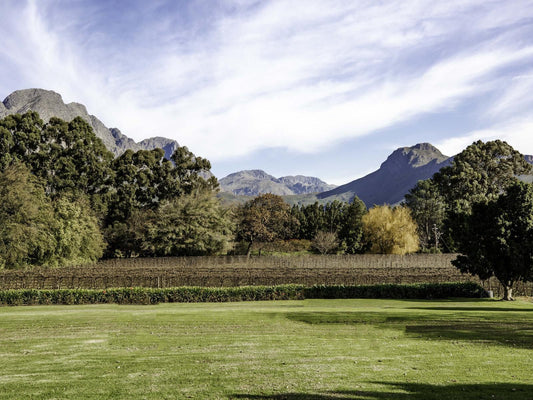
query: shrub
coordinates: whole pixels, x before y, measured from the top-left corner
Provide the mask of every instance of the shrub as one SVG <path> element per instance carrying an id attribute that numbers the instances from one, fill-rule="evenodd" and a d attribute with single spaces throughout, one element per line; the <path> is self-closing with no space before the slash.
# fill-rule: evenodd
<path id="1" fill-rule="evenodd" d="M 347 286 L 340 285 L 334 286 L 317 285 L 310 287 L 299 285 L 229 287 L 223 288 L 199 287 L 183 287 L 159 289 L 153 288 L 117 288 L 101 290 L 72 289 L 52 290 L 37 290 L 29 289 L 0 291 L 0 305 L 69 304 L 94 304 L 105 303 L 128 304 L 153 304 L 169 302 L 225 302 L 248 301 L 316 299 L 379 298 L 414 299 L 429 299 L 455 297 L 465 297 L 476 298 L 483 297 L 485 292 L 482 287 L 474 283 L 461 283 L 398 285 L 394 284 Z"/>

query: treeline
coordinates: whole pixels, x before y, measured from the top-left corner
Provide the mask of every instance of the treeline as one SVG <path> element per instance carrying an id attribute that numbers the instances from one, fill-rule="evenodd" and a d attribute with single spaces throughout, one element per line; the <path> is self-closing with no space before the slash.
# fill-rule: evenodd
<path id="1" fill-rule="evenodd" d="M 210 173 L 210 162 L 193 154 L 185 147 L 178 147 L 168 161 L 161 149 L 133 151 L 129 150 L 116 158 L 108 151 L 87 122 L 80 118 L 67 122 L 55 117 L 45 124 L 34 111 L 19 115 L 12 115 L 0 120 L 0 268 L 21 268 L 29 266 L 62 266 L 89 263 L 101 258 L 184 256 L 260 252 L 265 248 L 287 251 L 299 250 L 326 253 L 361 253 L 367 251 L 401 254 L 417 250 L 416 228 L 405 208 L 376 207 L 368 212 L 364 204 L 357 198 L 349 204 L 336 201 L 326 205 L 288 206 L 281 197 L 269 194 L 252 199 L 241 207 L 222 207 L 217 197 L 218 182 Z M 388 226 L 388 236 L 376 233 L 384 230 Z"/>
<path id="2" fill-rule="evenodd" d="M 518 182 L 517 177 L 531 173 L 531 167 L 520 153 L 503 141 L 476 142 L 455 157 L 450 166 L 443 168 L 430 179 L 419 182 L 409 193 L 404 204 L 395 206 L 375 206 L 369 209 L 356 197 L 349 203 L 333 202 L 325 205 L 289 206 L 281 197 L 270 194 L 259 196 L 238 207 L 222 207 L 217 197 L 218 182 L 210 173 L 210 162 L 193 154 L 185 147 L 178 147 L 168 161 L 162 149 L 133 151 L 129 150 L 115 159 L 83 119 L 77 118 L 68 123 L 55 117 L 45 124 L 34 111 L 21 115 L 12 115 L 0 120 L 0 268 L 14 268 L 81 264 L 102 258 L 180 256 L 260 252 L 264 249 L 301 250 L 325 253 L 372 253 L 404 254 L 420 250 L 428 252 L 461 252 L 456 264 L 461 271 L 474 273 L 485 279 L 495 275 L 509 291 L 515 281 L 533 280 L 533 185 Z"/>
<path id="3" fill-rule="evenodd" d="M 68 122 L 53 117 L 46 125 L 34 111 L 21 115 L 12 115 L 0 120 L 0 268 L 18 268 L 35 265 L 45 266 L 68 265 L 94 261 L 102 257 L 125 257 L 143 254 L 150 255 L 182 255 L 211 254 L 223 249 L 229 237 L 231 221 L 214 196 L 218 184 L 215 177 L 209 177 L 210 161 L 196 156 L 185 147 L 179 147 L 168 161 L 162 149 L 133 151 L 129 150 L 116 158 L 108 151 L 87 122 L 80 117 Z"/>

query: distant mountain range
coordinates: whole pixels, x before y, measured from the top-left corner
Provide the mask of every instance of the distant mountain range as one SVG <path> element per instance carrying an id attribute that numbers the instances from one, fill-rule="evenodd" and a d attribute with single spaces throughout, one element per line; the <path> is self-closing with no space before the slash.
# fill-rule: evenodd
<path id="1" fill-rule="evenodd" d="M 300 175 L 296 176 L 289 176 L 277 178 L 261 170 L 246 170 L 231 174 L 219 180 L 220 186 L 222 191 L 231 193 L 235 195 L 255 196 L 265 193 L 270 193 L 278 195 L 291 195 L 308 194 L 322 192 L 335 188 L 335 185 L 330 185 L 315 177 L 308 177 Z"/>
<path id="2" fill-rule="evenodd" d="M 361 178 L 337 187 L 329 185 L 317 178 L 300 176 L 276 178 L 261 170 L 239 171 L 219 180 L 222 191 L 238 196 L 254 196 L 264 193 L 271 193 L 284 196 L 289 203 L 295 204 L 307 204 L 315 202 L 325 203 L 335 200 L 350 202 L 356 195 L 369 207 L 375 204 L 395 204 L 401 202 L 408 191 L 420 180 L 427 179 L 443 167 L 450 164 L 452 158 L 444 155 L 430 143 L 423 143 L 410 147 L 405 147 L 395 150 L 381 166 L 378 170 Z M 225 200 L 229 199 L 226 194 Z"/>
<path id="3" fill-rule="evenodd" d="M 53 116 L 69 121 L 78 116 L 82 117 L 86 121 L 91 125 L 95 133 L 103 142 L 107 148 L 117 156 L 121 154 L 128 149 L 135 151 L 143 149 L 148 150 L 156 148 L 163 148 L 168 159 L 178 146 L 178 143 L 174 140 L 161 137 L 156 137 L 144 140 L 138 143 L 124 135 L 116 128 L 107 128 L 98 118 L 93 115 L 89 115 L 85 106 L 79 103 L 73 103 L 65 104 L 62 99 L 61 95 L 53 91 L 38 89 L 26 89 L 16 91 L 7 96 L 5 100 L 0 103 L 0 119 L 11 114 L 24 113 L 31 110 L 37 112 L 46 123 Z"/>
<path id="4" fill-rule="evenodd" d="M 453 158 L 444 155 L 435 147 L 427 142 L 395 150 L 381 165 L 379 169 L 363 177 L 337 187 L 326 183 L 318 178 L 298 175 L 276 178 L 261 170 L 249 170 L 233 173 L 219 180 L 222 192 L 220 197 L 226 202 L 244 202 L 252 196 L 267 193 L 281 195 L 291 204 L 307 204 L 315 202 L 326 203 L 334 200 L 351 201 L 356 195 L 369 207 L 378 204 L 396 204 L 402 201 L 406 193 L 420 180 L 428 179 L 443 167 L 450 164 Z M 79 116 L 86 120 L 93 128 L 97 136 L 101 138 L 108 149 L 117 156 L 129 149 L 135 150 L 161 148 L 165 150 L 165 155 L 168 159 L 179 145 L 175 140 L 159 137 L 149 138 L 138 143 L 124 135 L 116 128 L 107 128 L 95 115 L 89 115 L 85 106 L 78 103 L 65 104 L 60 94 L 55 92 L 41 89 L 28 89 L 12 92 L 0 105 L 0 118 L 17 113 L 23 113 L 30 110 L 38 112 L 42 119 L 46 122 L 53 116 L 69 121 Z M 533 182 L 533 176 L 520 177 L 526 181 Z M 525 156 L 526 160 L 533 164 L 533 156 Z"/>
<path id="5" fill-rule="evenodd" d="M 381 165 L 379 169 L 363 177 L 329 191 L 324 192 L 317 195 L 317 199 L 339 199 L 350 202 L 356 195 L 369 207 L 375 204 L 395 204 L 401 202 L 406 194 L 418 181 L 430 178 L 443 167 L 451 164 L 452 158 L 444 155 L 435 147 L 428 143 L 423 143 L 410 147 L 405 147 L 395 150 Z"/>

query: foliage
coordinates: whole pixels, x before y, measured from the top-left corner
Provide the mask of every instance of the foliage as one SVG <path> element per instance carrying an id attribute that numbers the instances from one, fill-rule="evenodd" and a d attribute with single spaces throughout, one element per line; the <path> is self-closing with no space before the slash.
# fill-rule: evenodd
<path id="1" fill-rule="evenodd" d="M 98 225 L 98 221 L 90 207 L 88 199 L 83 196 L 62 195 L 52 202 L 45 194 L 39 180 L 22 164 L 13 164 L 0 173 L 0 227 L 0 268 L 19 268 L 35 265 L 58 266 L 93 262 L 101 257 L 105 245 Z"/>
<path id="2" fill-rule="evenodd" d="M 403 206 L 392 207 L 386 205 L 384 206 L 375 206 L 362 218 L 364 235 L 371 245 L 370 251 L 373 253 L 386 254 L 405 254 L 414 252 L 418 250 L 418 242 L 417 227 L 410 214 L 409 209 Z"/>
<path id="3" fill-rule="evenodd" d="M 16 114 L 10 115 L 0 120 L 0 169 L 3 170 L 14 162 L 29 162 L 28 158 L 36 152 L 41 142 L 41 134 L 44 124 L 36 112 L 28 112 L 24 114 Z"/>
<path id="4" fill-rule="evenodd" d="M 247 255 L 249 254 L 254 243 L 271 242 L 278 240 L 291 239 L 292 227 L 295 223 L 295 219 L 290 212 L 290 208 L 280 196 L 272 194 L 263 194 L 247 202 L 237 210 L 237 215 L 238 221 L 237 225 L 236 240 L 248 243 Z"/>
<path id="5" fill-rule="evenodd" d="M 218 288 L 198 287 L 184 287 L 160 289 L 135 287 L 127 288 L 113 288 L 102 290 L 72 289 L 46 290 L 16 290 L 0 291 L 0 304 L 9 305 L 56 304 L 92 304 L 105 303 L 128 304 L 150 304 L 182 302 L 220 302 L 282 300 L 291 300 L 303 299 L 303 285 L 282 285 L 280 286 L 249 286 Z"/>
<path id="6" fill-rule="evenodd" d="M 344 203 L 336 200 L 325 205 L 320 205 L 317 201 L 313 204 L 305 206 L 292 206 L 291 213 L 299 223 L 295 230 L 296 237 L 300 239 L 313 240 L 319 231 L 332 232 L 336 233 L 339 241 L 339 247 L 347 253 L 352 254 L 362 252 L 363 248 L 362 231 L 362 217 L 367 211 L 365 204 L 359 198 L 355 197 L 351 203 Z"/>
<path id="7" fill-rule="evenodd" d="M 231 222 L 228 215 L 228 211 L 221 208 L 218 199 L 210 192 L 198 192 L 200 193 L 187 194 L 161 204 L 157 210 L 146 218 L 144 230 L 137 231 L 135 240 L 140 246 L 142 256 L 188 256 L 209 255 L 218 253 L 225 249 L 231 232 Z"/>
<path id="8" fill-rule="evenodd" d="M 515 182 L 517 176 L 529 173 L 532 167 L 521 154 L 504 141 L 496 140 L 487 142 L 477 141 L 455 156 L 451 165 L 441 169 L 433 178 L 450 211 L 454 213 L 469 213 L 473 204 L 480 202 L 495 200 L 507 187 Z"/>
<path id="9" fill-rule="evenodd" d="M 446 206 L 446 217 L 444 223 L 443 232 L 450 251 L 456 251 L 456 243 L 463 240 L 461 236 L 467 229 L 468 217 L 472 210 L 473 204 L 495 200 L 500 194 L 504 193 L 509 186 L 516 182 L 519 175 L 531 173 L 532 166 L 524 160 L 524 156 L 503 141 L 498 140 L 487 142 L 477 141 L 468 147 L 455 157 L 451 165 L 443 168 L 432 178 Z"/>
<path id="10" fill-rule="evenodd" d="M 8 116 L 0 121 L 0 149 L 4 150 L 0 158 L 0 168 L 5 168 L 11 163 L 16 161 L 24 163 L 33 174 L 43 179 L 47 194 L 54 196 L 66 191 L 83 193 L 95 197 L 94 202 L 101 202 L 97 198 L 103 195 L 107 190 L 112 172 L 109 166 L 113 156 L 105 147 L 101 140 L 97 138 L 89 124 L 79 116 L 69 123 L 53 116 L 48 123 L 44 124 L 36 112 L 28 112 L 22 115 L 16 114 Z"/>
<path id="11" fill-rule="evenodd" d="M 440 233 L 442 231 L 446 208 L 444 199 L 440 194 L 437 186 L 433 180 L 427 179 L 428 180 L 419 181 L 415 187 L 411 189 L 405 197 L 405 204 L 411 211 L 413 218 L 417 224 L 421 247 L 424 249 L 431 249 L 438 250 Z"/>
<path id="12" fill-rule="evenodd" d="M 101 258 L 106 245 L 98 224 L 98 220 L 91 209 L 88 199 L 81 195 L 75 197 L 64 195 L 57 199 L 54 203 L 55 218 L 56 222 L 54 229 L 54 233 L 57 241 L 57 245 L 55 250 L 56 256 L 60 265 L 76 265 L 87 263 L 94 262 Z"/>
<path id="13" fill-rule="evenodd" d="M 487 279 L 494 275 L 505 288 L 504 300 L 512 300 L 512 287 L 516 281 L 522 281 L 533 280 L 533 185 L 525 183 L 517 182 L 496 200 L 474 204 L 471 215 L 469 215 L 465 231 L 459 244 L 459 250 L 462 254 L 452 263 L 462 271 L 478 275 L 482 279 Z"/>
<path id="14" fill-rule="evenodd" d="M 347 254 L 356 254 L 362 252 L 364 249 L 363 232 L 363 216 L 367 213 L 367 209 L 363 201 L 356 197 L 355 196 L 351 203 L 344 208 L 344 216 L 342 220 L 338 234 L 342 247 Z"/>
<path id="15" fill-rule="evenodd" d="M 479 298 L 484 296 L 485 292 L 479 285 L 472 283 L 445 283 L 443 284 L 419 284 L 403 285 L 393 284 L 383 285 L 337 286 L 317 285 L 310 287 L 299 285 L 261 286 L 246 286 L 219 288 L 197 287 L 184 287 L 160 289 L 150 288 L 113 288 L 102 290 L 72 289 L 46 290 L 14 290 L 0 291 L 0 305 L 65 304 L 92 304 L 105 303 L 128 304 L 155 304 L 169 302 L 220 302 L 282 300 L 327 299 L 367 298 L 426 299 L 457 297 L 470 298 Z"/>
<path id="16" fill-rule="evenodd" d="M 53 262 L 56 245 L 53 229 L 55 225 L 54 214 L 50 202 L 45 195 L 44 190 L 37 179 L 32 175 L 24 165 L 18 163 L 7 167 L 0 174 L 0 235 L 0 268 L 21 268 L 31 264 L 38 265 L 46 265 Z"/>
<path id="17" fill-rule="evenodd" d="M 338 239 L 336 233 L 332 232 L 319 231 L 315 236 L 312 242 L 314 248 L 322 254 L 326 254 L 331 252 L 338 247 Z"/>

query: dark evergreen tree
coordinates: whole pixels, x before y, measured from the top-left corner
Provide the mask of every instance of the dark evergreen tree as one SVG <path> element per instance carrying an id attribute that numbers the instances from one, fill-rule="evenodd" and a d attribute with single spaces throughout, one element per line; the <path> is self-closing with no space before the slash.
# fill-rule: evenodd
<path id="1" fill-rule="evenodd" d="M 531 281 L 533 277 L 533 185 L 515 181 L 498 199 L 482 202 L 478 202 L 473 205 L 471 214 L 467 217 L 466 229 L 458 244 L 458 249 L 461 254 L 453 263 L 460 271 L 477 275 L 482 279 L 487 279 L 494 276 L 498 279 L 504 288 L 503 300 L 511 300 L 513 286 L 516 281 Z"/>

